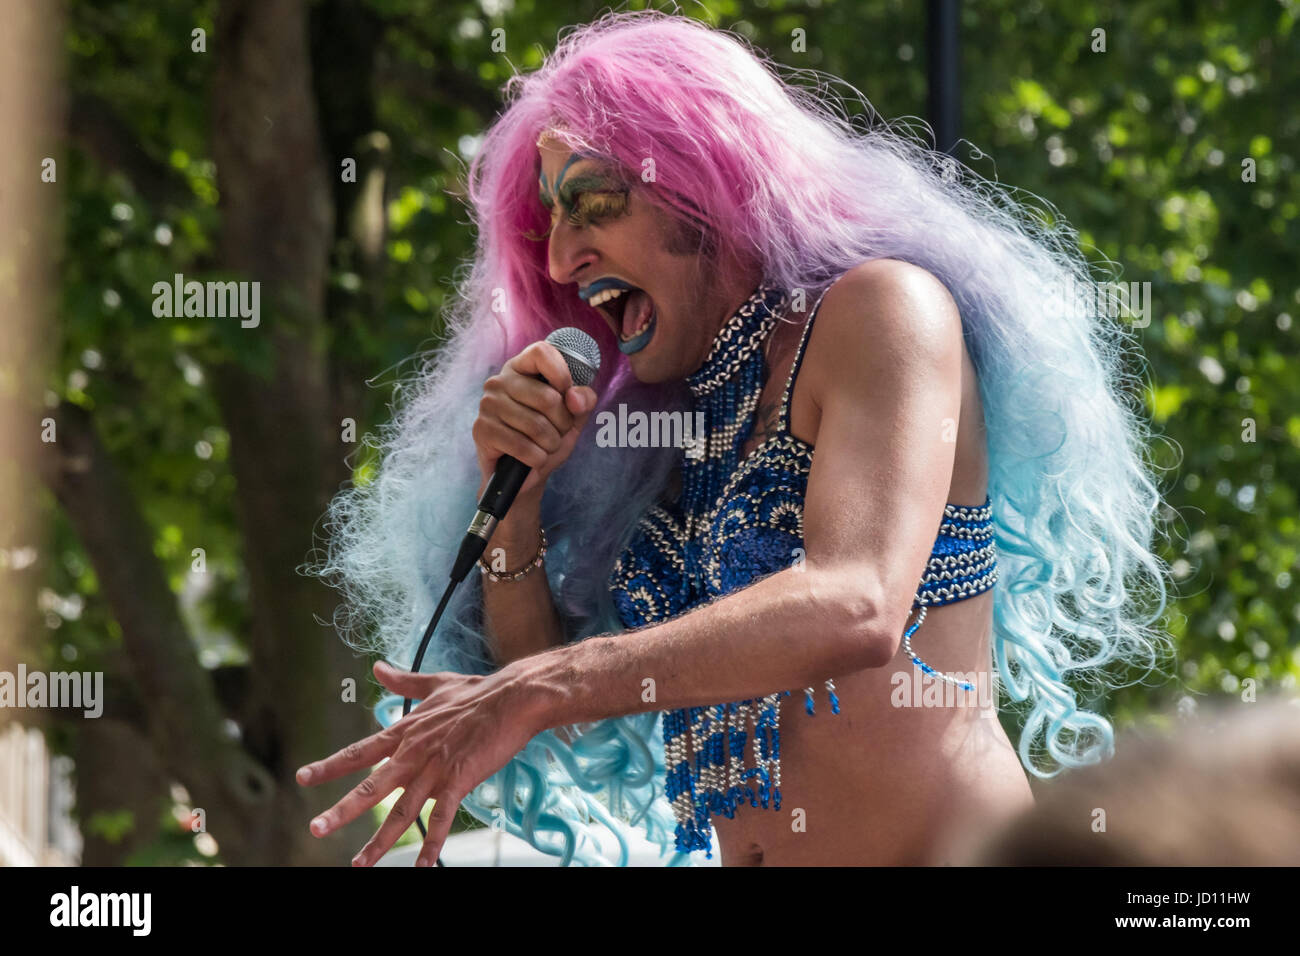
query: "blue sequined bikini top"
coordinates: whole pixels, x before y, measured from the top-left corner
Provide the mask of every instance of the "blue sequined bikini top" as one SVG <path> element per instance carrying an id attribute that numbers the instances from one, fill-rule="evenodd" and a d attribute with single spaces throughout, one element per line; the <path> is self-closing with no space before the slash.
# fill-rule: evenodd
<path id="1" fill-rule="evenodd" d="M 754 427 L 755 411 L 767 373 L 761 345 L 790 300 L 782 290 L 762 283 L 724 326 L 703 366 L 687 379 L 698 412 L 705 413 L 705 441 L 684 452 L 680 465 L 681 491 L 675 502 L 662 501 L 646 511 L 611 573 L 610 588 L 620 617 L 628 629 L 658 623 L 797 564 L 803 557 L 803 504 L 815 447 L 790 434 L 790 401 L 823 292 L 806 322 L 783 396 L 777 430 L 742 459 L 740 452 Z M 780 808 L 779 704 L 787 689 L 759 699 L 672 711 L 664 714 L 666 793 L 677 818 L 676 849 L 710 851 L 711 813 L 732 817 L 740 802 Z M 997 579 L 989 498 L 980 507 L 946 505 L 928 565 L 912 605 L 921 612 L 904 636 L 909 656 L 924 673 L 950 681 L 910 652 L 910 636 L 923 620 L 926 607 L 951 603 L 989 590 Z M 753 767 L 744 767 L 746 743 L 752 730 Z M 833 714 L 840 712 L 832 681 L 826 682 Z M 813 714 L 813 691 L 806 688 L 806 711 Z"/>

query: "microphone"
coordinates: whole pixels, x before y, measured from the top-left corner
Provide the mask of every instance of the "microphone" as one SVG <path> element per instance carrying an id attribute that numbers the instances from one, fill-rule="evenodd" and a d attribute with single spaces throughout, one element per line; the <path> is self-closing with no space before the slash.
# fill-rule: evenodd
<path id="1" fill-rule="evenodd" d="M 497 524 L 503 519 L 531 470 L 529 466 L 509 455 L 502 455 L 478 503 L 478 507 L 459 550 L 450 576 L 453 583 L 459 583 L 482 555 Z M 566 363 L 574 385 L 589 386 L 598 373 L 600 365 L 599 349 L 594 339 L 584 331 L 573 327 L 555 329 L 545 340 L 560 352 Z M 536 378 L 546 381 L 539 373 Z"/>

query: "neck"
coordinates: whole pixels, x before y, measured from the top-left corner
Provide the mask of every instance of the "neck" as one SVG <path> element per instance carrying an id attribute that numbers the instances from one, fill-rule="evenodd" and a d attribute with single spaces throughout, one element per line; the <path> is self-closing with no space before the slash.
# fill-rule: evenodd
<path id="1" fill-rule="evenodd" d="M 701 337 L 693 367 L 696 371 L 703 365 L 713 348 L 716 340 L 723 327 L 735 314 L 753 293 L 762 279 L 762 270 L 754 265 L 743 268 L 717 271 L 722 280 L 716 285 L 705 310 L 707 321 L 701 324 L 706 334 Z"/>

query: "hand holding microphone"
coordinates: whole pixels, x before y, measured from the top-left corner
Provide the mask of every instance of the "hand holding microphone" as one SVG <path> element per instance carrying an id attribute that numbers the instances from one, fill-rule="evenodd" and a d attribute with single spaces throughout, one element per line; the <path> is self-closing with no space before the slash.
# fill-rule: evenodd
<path id="1" fill-rule="evenodd" d="M 547 477 L 569 457 L 597 399 L 590 386 L 601 364 L 597 345 L 589 335 L 575 328 L 561 328 L 551 333 L 544 342 L 534 343 L 506 363 L 501 372 L 486 381 L 479 415 L 472 432 L 485 484 L 476 514 L 451 574 L 458 581 L 481 555 L 498 522 L 503 519 L 518 493 L 538 502 Z"/>
<path id="2" fill-rule="evenodd" d="M 545 342 L 535 342 L 505 363 L 500 372 L 487 380 L 472 432 L 484 483 L 492 476 L 499 458 L 508 455 L 532 469 L 520 492 L 525 495 L 540 491 L 548 475 L 566 461 L 596 401 L 596 394 L 589 386 L 599 367 L 599 353 L 590 337 L 576 329 L 562 329 L 552 333 Z M 583 336 L 590 345 L 589 351 L 579 352 L 571 344 L 577 336 Z M 563 352 L 554 340 L 570 343 Z M 570 363 L 578 366 L 576 377 Z"/>

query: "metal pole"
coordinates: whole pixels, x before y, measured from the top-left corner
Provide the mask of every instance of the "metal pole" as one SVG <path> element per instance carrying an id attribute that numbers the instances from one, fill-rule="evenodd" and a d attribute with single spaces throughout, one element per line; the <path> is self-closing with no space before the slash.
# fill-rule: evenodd
<path id="1" fill-rule="evenodd" d="M 928 103 L 929 121 L 935 132 L 935 149 L 951 153 L 960 137 L 960 13 L 959 0 L 927 0 L 927 43 Z"/>

